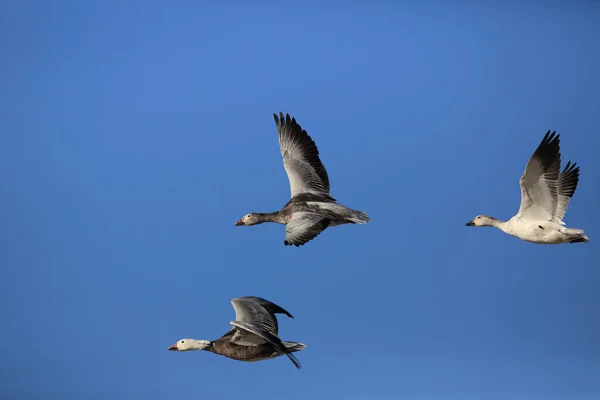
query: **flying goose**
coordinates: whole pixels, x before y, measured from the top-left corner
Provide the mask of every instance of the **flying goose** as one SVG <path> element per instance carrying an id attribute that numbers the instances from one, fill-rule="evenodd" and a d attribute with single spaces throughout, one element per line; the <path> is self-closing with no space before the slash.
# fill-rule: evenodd
<path id="1" fill-rule="evenodd" d="M 562 220 L 565 214 L 571 198 L 574 194 L 579 180 L 580 167 L 570 161 L 566 165 L 563 171 L 559 174 L 561 161 L 559 133 L 548 131 L 527 164 L 526 168 L 520 179 L 521 195 L 521 204 L 518 213 L 506 222 L 484 215 L 479 215 L 465 225 L 470 226 L 493 226 L 508 234 L 528 242 L 539 244 L 551 244 L 589 242 L 588 238 L 581 229 L 567 228 Z"/>
<path id="2" fill-rule="evenodd" d="M 167 349 L 173 351 L 205 350 L 239 361 L 251 362 L 275 358 L 285 354 L 297 368 L 302 368 L 293 353 L 307 348 L 303 343 L 283 341 L 278 337 L 278 323 L 275 314 L 285 314 L 290 318 L 294 318 L 288 311 L 269 301 L 259 297 L 251 296 L 235 298 L 231 301 L 236 314 L 236 320 L 229 323 L 234 327 L 216 341 L 189 339 L 182 339 Z"/>
<path id="3" fill-rule="evenodd" d="M 236 222 L 234 226 L 249 226 L 269 222 L 273 222 L 286 225 L 286 233 L 284 245 L 294 245 L 298 247 L 303 245 L 317 236 L 328 227 L 349 223 L 358 224 L 364 224 L 370 220 L 366 213 L 348 208 L 338 203 L 330 194 L 330 185 L 327 172 L 319 157 L 319 152 L 315 143 L 307 133 L 289 114 L 284 115 L 280 111 L 280 116 L 274 115 L 284 167 L 288 177 L 291 191 L 291 198 L 280 211 L 268 213 L 249 213 Z"/>

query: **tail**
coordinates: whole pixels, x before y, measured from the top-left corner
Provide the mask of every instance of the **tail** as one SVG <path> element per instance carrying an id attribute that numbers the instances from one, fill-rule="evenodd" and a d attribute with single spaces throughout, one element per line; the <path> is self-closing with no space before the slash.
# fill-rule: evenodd
<path id="1" fill-rule="evenodd" d="M 304 343 L 296 342 L 290 342 L 284 341 L 283 343 L 287 350 L 291 352 L 295 352 L 300 351 L 306 348 L 306 345 L 302 344 Z"/>
<path id="2" fill-rule="evenodd" d="M 570 243 L 581 243 L 581 242 L 585 243 L 589 242 L 590 239 L 585 235 L 583 230 L 579 229 L 571 228 L 565 228 L 563 232 L 570 236 Z"/>
<path id="3" fill-rule="evenodd" d="M 284 341 L 282 342 L 286 349 L 285 355 L 289 358 L 292 363 L 299 369 L 302 367 L 300 363 L 297 359 L 292 353 L 295 352 L 302 350 L 307 347 L 303 344 L 298 342 L 286 342 Z"/>
<path id="4" fill-rule="evenodd" d="M 369 217 L 365 212 L 356 210 L 352 210 L 352 215 L 348 218 L 352 223 L 363 224 L 364 224 L 370 221 Z"/>

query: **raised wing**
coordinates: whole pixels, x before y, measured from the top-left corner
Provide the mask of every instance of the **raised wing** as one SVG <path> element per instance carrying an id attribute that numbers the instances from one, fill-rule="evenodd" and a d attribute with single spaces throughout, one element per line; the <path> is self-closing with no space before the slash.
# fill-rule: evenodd
<path id="1" fill-rule="evenodd" d="M 245 296 L 237 299 L 243 299 L 247 301 L 251 301 L 260 305 L 271 314 L 283 314 L 293 319 L 293 315 L 286 310 L 272 302 L 260 297 L 254 296 Z"/>
<path id="2" fill-rule="evenodd" d="M 234 298 L 231 302 L 236 313 L 236 321 L 231 321 L 230 324 L 237 328 L 237 332 L 233 336 L 231 340 L 239 344 L 248 345 L 255 345 L 267 342 L 280 352 L 287 355 L 297 368 L 301 368 L 299 362 L 287 349 L 278 336 L 278 325 L 277 320 L 274 314 L 279 313 L 284 314 L 291 318 L 294 318 L 290 313 L 281 307 L 269 301 L 259 297 L 251 296 Z"/>
<path id="3" fill-rule="evenodd" d="M 301 246 L 313 239 L 329 226 L 330 220 L 321 215 L 308 212 L 294 212 L 290 220 L 286 225 L 286 234 L 284 242 L 285 245 L 294 245 L 297 247 Z"/>
<path id="4" fill-rule="evenodd" d="M 256 326 L 276 336 L 278 335 L 278 321 L 274 314 L 279 313 L 284 314 L 291 318 L 294 318 L 289 312 L 275 304 L 262 298 L 253 296 L 246 296 L 233 299 L 231 302 L 236 313 L 236 321 L 248 323 Z"/>
<path id="5" fill-rule="evenodd" d="M 297 195 L 303 193 L 324 194 L 329 196 L 330 188 L 328 174 L 319 157 L 319 152 L 316 145 L 312 139 L 290 115 L 286 114 L 285 118 L 281 111 L 280 116 L 274 115 L 278 133 L 280 148 L 283 159 L 285 169 L 288 176 L 292 198 Z"/>
<path id="6" fill-rule="evenodd" d="M 517 216 L 525 219 L 542 220 L 546 220 L 550 221 L 555 218 L 558 202 L 559 187 L 558 182 L 561 160 L 559 135 L 553 132 L 548 131 L 528 162 L 525 170 L 520 179 L 521 193 L 521 204 Z"/>
<path id="7" fill-rule="evenodd" d="M 569 161 L 560 175 L 558 179 L 558 201 L 554 221 L 564 225 L 563 219 L 570 201 L 576 190 L 578 184 L 579 178 L 580 167 L 576 166 L 576 163 L 571 164 L 571 161 Z"/>

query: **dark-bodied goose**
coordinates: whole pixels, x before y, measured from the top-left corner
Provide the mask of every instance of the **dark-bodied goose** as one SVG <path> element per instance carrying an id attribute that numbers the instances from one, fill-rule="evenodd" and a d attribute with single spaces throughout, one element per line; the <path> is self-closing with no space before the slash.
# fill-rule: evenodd
<path id="1" fill-rule="evenodd" d="M 505 232 L 522 240 L 538 244 L 551 244 L 589 242 L 588 238 L 581 229 L 567 228 L 562 220 L 565 214 L 570 201 L 575 192 L 579 179 L 580 168 L 570 161 L 566 165 L 563 171 L 559 175 L 561 160 L 559 135 L 554 132 L 548 131 L 527 164 L 526 168 L 520 179 L 521 195 L 521 204 L 518 213 L 506 222 L 484 215 L 479 215 L 465 225 L 470 226 L 493 226 Z"/>
<path id="2" fill-rule="evenodd" d="M 365 212 L 351 209 L 339 204 L 330 194 L 330 185 L 327 172 L 319 157 L 319 152 L 313 140 L 289 114 L 284 115 L 280 111 L 280 116 L 274 115 L 278 133 L 280 149 L 285 170 L 288 176 L 291 192 L 291 198 L 280 211 L 268 213 L 249 213 L 236 222 L 235 226 L 247 226 L 259 224 L 266 222 L 273 222 L 287 225 L 284 245 L 291 245 L 300 246 L 313 239 L 328 227 L 351 223 L 364 224 L 370 220 Z"/>
<path id="3" fill-rule="evenodd" d="M 206 350 L 235 360 L 251 362 L 275 358 L 285 354 L 297 368 L 302 368 L 293 353 L 307 348 L 304 344 L 297 342 L 282 341 L 278 335 L 278 323 L 275 314 L 285 314 L 290 318 L 294 318 L 289 312 L 277 305 L 260 297 L 247 296 L 233 299 L 231 303 L 236 313 L 236 320 L 229 323 L 235 327 L 215 341 L 190 339 L 182 339 L 167 349 L 173 351 Z"/>

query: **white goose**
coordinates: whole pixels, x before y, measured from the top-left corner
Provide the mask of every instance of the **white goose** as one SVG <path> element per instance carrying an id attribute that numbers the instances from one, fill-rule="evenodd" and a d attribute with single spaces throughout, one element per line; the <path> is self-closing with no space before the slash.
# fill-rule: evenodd
<path id="1" fill-rule="evenodd" d="M 559 175 L 561 160 L 559 135 L 554 132 L 548 131 L 527 164 L 526 168 L 520 179 L 521 195 L 521 204 L 518 213 L 507 222 L 485 215 L 479 215 L 465 225 L 470 226 L 493 226 L 508 234 L 528 242 L 539 244 L 551 244 L 589 242 L 588 238 L 581 229 L 567 228 L 562 220 L 565 214 L 571 198 L 574 194 L 579 180 L 579 167 L 569 161 L 563 171 Z"/>

